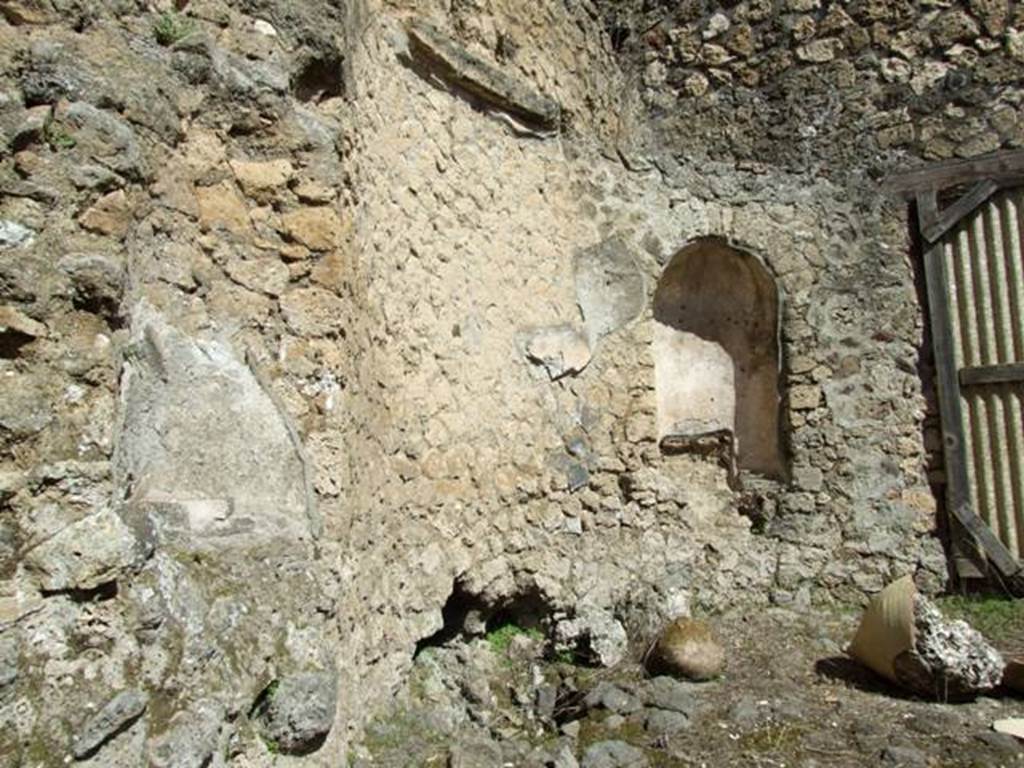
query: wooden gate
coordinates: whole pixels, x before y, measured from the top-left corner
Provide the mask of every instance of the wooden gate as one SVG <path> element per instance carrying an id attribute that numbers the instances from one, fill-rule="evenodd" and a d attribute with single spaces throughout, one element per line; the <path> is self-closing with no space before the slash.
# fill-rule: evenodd
<path id="1" fill-rule="evenodd" d="M 1007 152 L 973 160 L 945 162 L 889 178 L 886 186 L 914 200 L 924 253 L 924 267 L 936 364 L 947 480 L 947 504 L 955 563 L 961 577 L 986 575 L 992 565 L 1000 581 L 1017 594 L 1024 591 L 1024 275 L 1024 152 Z"/>

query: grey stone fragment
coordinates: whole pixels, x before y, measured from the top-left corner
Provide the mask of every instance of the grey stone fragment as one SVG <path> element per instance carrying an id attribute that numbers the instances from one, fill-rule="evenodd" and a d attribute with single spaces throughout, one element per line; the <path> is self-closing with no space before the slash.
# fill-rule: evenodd
<path id="1" fill-rule="evenodd" d="M 0 579 L 10 578 L 14 574 L 19 560 L 19 531 L 14 521 L 0 518 Z"/>
<path id="2" fill-rule="evenodd" d="M 646 304 L 646 292 L 644 278 L 628 245 L 621 237 L 614 237 L 579 252 L 574 259 L 575 283 L 577 302 L 583 314 L 587 338 L 592 349 L 600 338 L 626 325 L 640 314 Z"/>
<path id="3" fill-rule="evenodd" d="M 449 768 L 490 768 L 503 764 L 503 759 L 501 747 L 493 741 L 475 740 L 468 743 L 452 745 L 449 749 L 447 764 Z"/>
<path id="4" fill-rule="evenodd" d="M 1006 733 L 992 732 L 984 732 L 976 736 L 977 740 L 985 744 L 1000 755 L 1008 758 L 1012 758 L 1024 752 L 1024 744 L 1012 735 Z"/>
<path id="5" fill-rule="evenodd" d="M 0 220 L 0 249 L 26 247 L 32 244 L 35 234 L 32 230 L 16 222 L 7 220 Z"/>
<path id="6" fill-rule="evenodd" d="M 30 551 L 25 560 L 27 567 L 38 574 L 42 588 L 49 591 L 72 590 L 90 590 L 115 580 L 140 557 L 143 551 L 130 529 L 112 509 L 105 508 L 65 528 Z"/>
<path id="7" fill-rule="evenodd" d="M 413 60 L 452 85 L 466 92 L 490 106 L 521 121 L 526 125 L 549 130 L 555 130 L 559 124 L 561 111 L 558 103 L 468 52 L 455 41 L 425 21 L 414 21 L 408 29 L 410 48 Z"/>
<path id="8" fill-rule="evenodd" d="M 562 725 L 559 730 L 564 735 L 569 738 L 574 740 L 578 738 L 582 727 L 580 721 L 577 720 L 573 720 Z"/>
<path id="9" fill-rule="evenodd" d="M 27 65 L 22 71 L 18 85 L 24 96 L 26 103 L 41 104 L 53 104 L 62 99 L 73 101 L 90 95 L 93 99 L 109 92 L 108 85 L 81 63 L 67 46 L 49 39 L 36 41 L 29 50 Z"/>
<path id="10" fill-rule="evenodd" d="M 114 319 L 120 317 L 120 305 L 127 273 L 122 264 L 102 255 L 96 254 L 72 254 L 60 260 L 60 268 L 70 279 L 72 294 L 71 298 L 75 306 L 94 312 L 109 319 Z"/>
<path id="11" fill-rule="evenodd" d="M 623 716 L 618 714 L 612 713 L 605 718 L 603 722 L 603 727 L 608 731 L 615 731 L 625 725 L 627 719 Z"/>
<path id="12" fill-rule="evenodd" d="M 731 721 L 740 726 L 750 726 L 757 722 L 760 718 L 760 710 L 755 700 L 750 697 L 743 697 L 730 708 L 729 717 Z"/>
<path id="13" fill-rule="evenodd" d="M 883 749 L 880 756 L 880 761 L 882 765 L 894 768 L 925 768 L 928 764 L 928 758 L 924 753 L 914 747 L 891 745 Z"/>
<path id="14" fill-rule="evenodd" d="M 134 181 L 144 180 L 149 174 L 135 133 L 131 126 L 111 112 L 100 109 L 84 101 L 78 101 L 69 105 L 64 113 L 58 113 L 58 119 L 66 122 L 77 143 L 76 151 L 87 156 L 92 160 L 125 178 Z"/>
<path id="15" fill-rule="evenodd" d="M 676 712 L 658 709 L 649 709 L 645 717 L 644 724 L 645 730 L 656 736 L 664 736 L 673 734 L 690 727 L 690 720 L 686 715 Z"/>
<path id="16" fill-rule="evenodd" d="M 601 707 L 617 714 L 624 715 L 638 711 L 641 707 L 641 703 L 638 698 L 616 686 L 610 683 L 602 682 L 586 695 L 584 702 L 589 709 Z"/>
<path id="17" fill-rule="evenodd" d="M 287 73 L 270 63 L 248 60 L 213 45 L 209 53 L 213 71 L 220 85 L 236 98 L 255 97 L 265 94 L 282 96 L 288 91 L 289 81 Z"/>
<path id="18" fill-rule="evenodd" d="M 29 374 L 19 375 L 0 376 L 0 441 L 4 438 L 16 440 L 23 439 L 42 431 L 53 419 L 53 405 L 43 382 L 37 377 Z"/>
<path id="19" fill-rule="evenodd" d="M 169 730 L 150 740 L 148 747 L 149 765 L 153 768 L 206 768 L 219 743 L 218 739 L 224 717 L 224 708 L 216 702 L 206 699 L 197 703 L 192 709 L 177 713 L 172 719 Z"/>
<path id="20" fill-rule="evenodd" d="M 96 751 L 105 743 L 126 728 L 143 714 L 148 703 L 148 696 L 143 692 L 130 688 L 118 694 L 84 724 L 75 736 L 72 747 L 73 756 L 80 761 Z"/>
<path id="21" fill-rule="evenodd" d="M 536 689 L 535 700 L 535 713 L 538 718 L 543 721 L 548 722 L 553 718 L 554 712 L 556 706 L 558 689 L 555 685 L 545 684 L 540 686 Z"/>
<path id="22" fill-rule="evenodd" d="M 622 741 L 610 740 L 595 743 L 588 748 L 584 754 L 580 764 L 582 768 L 639 768 L 648 766 L 649 762 L 641 750 Z"/>
<path id="23" fill-rule="evenodd" d="M 104 166 L 92 163 L 85 163 L 80 165 L 75 165 L 69 172 L 69 177 L 74 185 L 80 189 L 90 189 L 105 193 L 123 185 L 123 181 L 120 176 Z"/>
<path id="24" fill-rule="evenodd" d="M 571 748 L 567 745 L 563 745 L 555 755 L 553 759 L 548 760 L 546 764 L 547 768 L 579 768 L 579 764 Z"/>
<path id="25" fill-rule="evenodd" d="M 269 692 L 258 718 L 261 730 L 265 738 L 274 742 L 282 752 L 304 754 L 319 748 L 333 725 L 337 702 L 337 677 L 333 673 L 298 673 L 281 679 L 276 688 Z"/>
<path id="26" fill-rule="evenodd" d="M 689 717 L 695 713 L 697 708 L 697 701 L 693 690 L 694 686 L 667 676 L 661 676 L 649 681 L 640 695 L 644 704 L 660 709 L 680 713 Z"/>
<path id="27" fill-rule="evenodd" d="M 554 630 L 556 650 L 573 652 L 577 657 L 586 659 L 595 664 L 607 667 L 613 666 L 625 658 L 628 651 L 628 638 L 621 623 L 605 611 L 598 609 L 585 609 L 575 617 L 558 622 Z"/>
<path id="28" fill-rule="evenodd" d="M 18 645 L 13 635 L 9 634 L 0 638 L 0 702 L 2 702 L 9 687 L 17 680 L 19 672 Z"/>

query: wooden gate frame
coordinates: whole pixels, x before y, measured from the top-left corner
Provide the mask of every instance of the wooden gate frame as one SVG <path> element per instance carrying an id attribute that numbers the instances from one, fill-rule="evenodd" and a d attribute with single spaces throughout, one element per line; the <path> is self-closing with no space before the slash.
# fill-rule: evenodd
<path id="1" fill-rule="evenodd" d="M 967 469 L 960 392 L 961 385 L 1024 381 L 1024 363 L 971 367 L 957 371 L 952 362 L 953 346 L 951 312 L 945 289 L 948 279 L 941 238 L 1000 189 L 1024 185 L 1024 150 L 1013 150 L 970 159 L 941 162 L 889 176 L 883 182 L 883 190 L 916 204 L 918 228 L 925 250 L 923 255 L 935 359 L 947 483 L 947 511 L 974 541 L 965 554 L 977 553 L 983 575 L 989 562 L 993 565 L 1006 587 L 1015 594 L 1024 596 L 1024 563 L 1018 560 L 980 517 L 972 505 Z M 940 190 L 966 184 L 973 185 L 954 202 L 940 209 L 938 200 Z"/>

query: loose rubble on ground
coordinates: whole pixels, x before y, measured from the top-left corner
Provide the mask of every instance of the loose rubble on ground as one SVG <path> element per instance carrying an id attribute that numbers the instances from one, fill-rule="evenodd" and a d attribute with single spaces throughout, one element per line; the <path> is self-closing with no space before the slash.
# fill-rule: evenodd
<path id="1" fill-rule="evenodd" d="M 1024 765 L 1024 742 L 1018 738 L 1024 693 L 1003 684 L 1004 662 L 1001 653 L 964 621 L 946 619 L 937 607 L 900 581 L 872 605 L 885 604 L 894 592 L 909 603 L 914 629 L 909 656 L 888 679 L 854 657 L 866 650 L 863 625 L 875 621 L 875 611 L 802 613 L 773 609 L 756 614 L 728 614 L 710 621 L 681 618 L 670 623 L 643 648 L 635 644 L 606 663 L 580 646 L 550 641 L 539 628 L 528 629 L 511 624 L 477 630 L 419 649 L 409 684 L 386 715 L 374 720 L 357 752 L 356 766 L 394 768 L 417 766 L 576 768 L 783 766 L 991 767 Z M 886 647 L 886 637 L 868 630 L 878 645 Z M 856 633 L 860 647 L 848 643 Z"/>

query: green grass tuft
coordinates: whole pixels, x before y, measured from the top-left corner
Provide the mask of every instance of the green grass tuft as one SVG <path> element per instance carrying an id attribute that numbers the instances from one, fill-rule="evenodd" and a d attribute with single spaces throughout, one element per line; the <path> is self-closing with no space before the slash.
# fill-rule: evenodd
<path id="1" fill-rule="evenodd" d="M 42 133 L 44 140 L 52 150 L 65 150 L 74 148 L 77 143 L 76 139 L 65 129 L 59 125 L 50 117 L 44 124 Z"/>
<path id="2" fill-rule="evenodd" d="M 485 637 L 485 639 L 495 653 L 503 654 L 506 653 L 513 639 L 518 636 L 526 636 L 535 640 L 543 640 L 543 634 L 539 629 L 533 628 L 526 629 L 510 623 L 502 626 L 488 633 Z"/>
<path id="3" fill-rule="evenodd" d="M 196 28 L 194 22 L 178 13 L 170 12 L 164 12 L 154 24 L 152 29 L 155 39 L 160 45 L 168 47 L 173 45 L 194 32 Z"/>
<path id="4" fill-rule="evenodd" d="M 993 644 L 1016 652 L 1024 651 L 1024 600 L 1001 597 L 974 595 L 969 596 L 955 595 L 937 599 L 938 606 L 949 618 L 963 619 L 980 632 Z"/>

